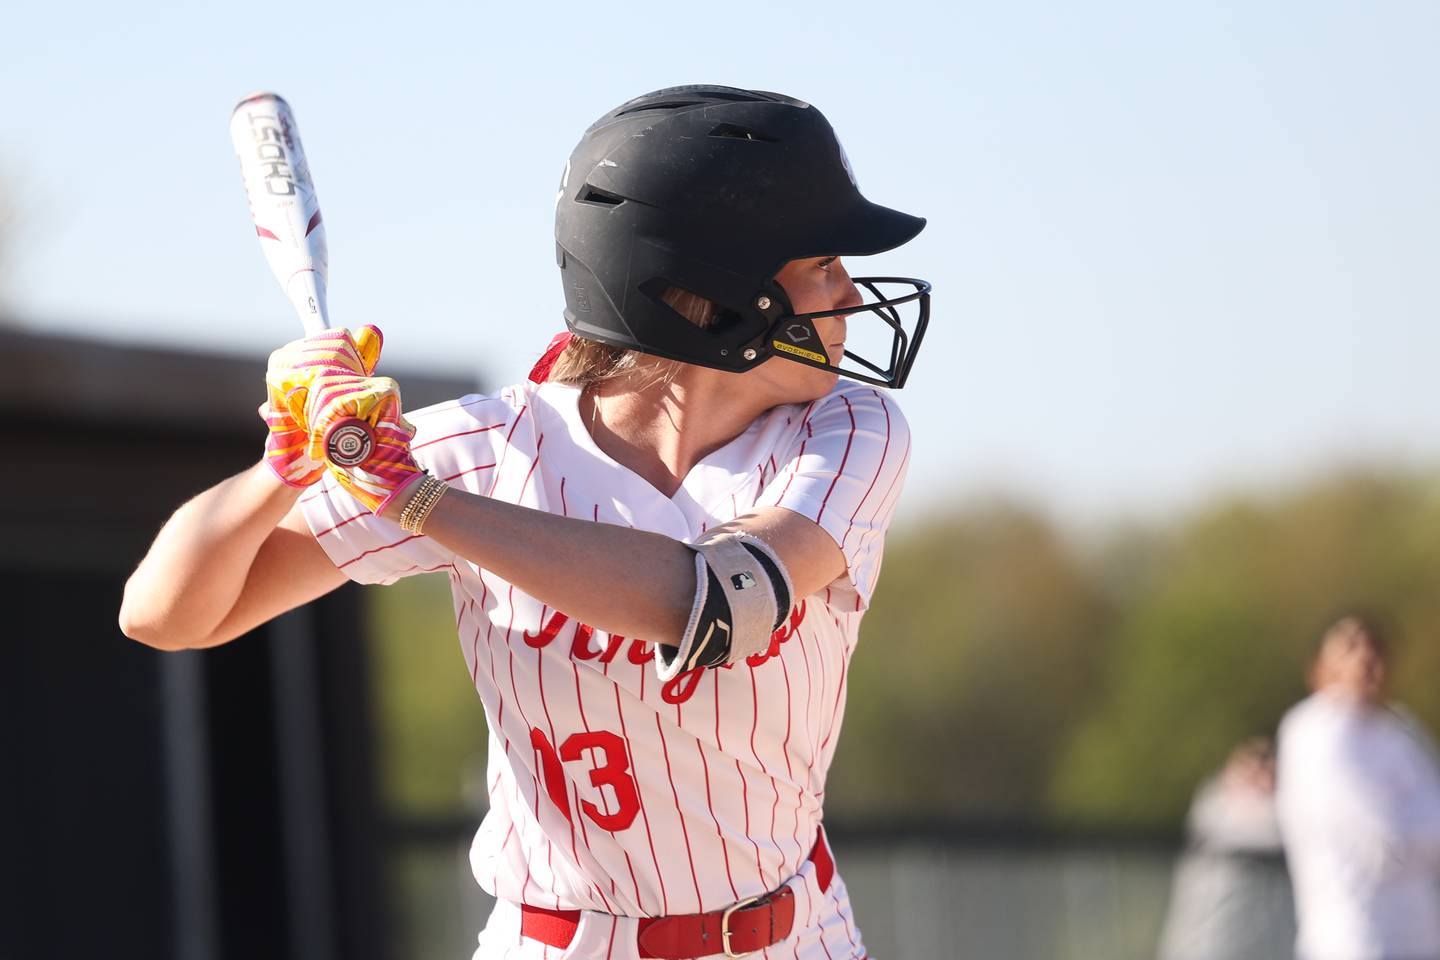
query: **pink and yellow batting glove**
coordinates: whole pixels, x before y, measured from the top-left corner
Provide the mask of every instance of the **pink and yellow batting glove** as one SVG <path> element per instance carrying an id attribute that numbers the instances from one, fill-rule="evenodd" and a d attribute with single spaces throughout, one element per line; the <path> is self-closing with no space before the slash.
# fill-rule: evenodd
<path id="1" fill-rule="evenodd" d="M 331 427 L 346 420 L 355 419 L 366 421 L 373 431 L 373 447 L 368 457 L 358 465 L 347 467 L 332 463 L 326 464 L 337 480 L 353 497 L 377 516 L 396 497 L 426 475 L 410 454 L 410 443 L 415 431 L 402 414 L 399 387 L 392 378 L 363 377 L 341 371 L 333 371 L 316 376 L 309 385 L 305 419 L 309 427 L 306 457 L 324 463 L 327 436 Z"/>
<path id="2" fill-rule="evenodd" d="M 266 373 L 267 401 L 259 411 L 269 430 L 265 448 L 265 460 L 278 477 L 289 486 L 305 487 L 319 480 L 327 466 L 323 458 L 317 459 L 311 453 L 308 427 L 305 415 L 310 386 L 318 375 L 339 373 L 365 377 L 372 375 L 377 365 L 384 337 L 378 328 L 366 324 L 353 335 L 345 329 L 328 330 L 290 343 L 271 354 Z"/>

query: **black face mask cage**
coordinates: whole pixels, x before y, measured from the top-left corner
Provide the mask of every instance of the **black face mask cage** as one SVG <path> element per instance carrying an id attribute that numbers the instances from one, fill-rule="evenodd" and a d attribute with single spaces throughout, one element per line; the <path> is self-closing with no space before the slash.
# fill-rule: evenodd
<path id="1" fill-rule="evenodd" d="M 852 282 L 868 291 L 874 300 L 853 308 L 815 312 L 781 317 L 772 327 L 767 339 L 773 346 L 772 355 L 833 372 L 852 380 L 898 390 L 904 386 L 928 326 L 931 284 L 924 280 L 898 277 L 855 277 Z M 857 313 L 874 313 L 892 332 L 889 354 L 883 367 L 875 360 L 865 358 L 847 348 L 844 354 L 847 364 L 833 365 L 813 351 L 794 351 L 785 349 L 784 332 L 792 325 L 829 317 L 848 316 L 847 327 L 853 329 Z M 916 315 L 912 332 L 907 333 L 898 307 L 914 302 Z M 907 287 L 912 292 L 887 298 L 880 285 Z"/>

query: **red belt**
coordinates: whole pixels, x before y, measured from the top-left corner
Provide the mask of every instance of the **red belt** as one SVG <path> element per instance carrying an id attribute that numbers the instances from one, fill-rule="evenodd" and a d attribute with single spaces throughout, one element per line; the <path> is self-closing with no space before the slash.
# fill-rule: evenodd
<path id="1" fill-rule="evenodd" d="M 719 954 L 735 957 L 758 951 L 786 939 L 792 931 L 795 917 L 794 893 L 788 885 L 775 891 L 742 901 L 724 909 L 707 913 L 645 918 L 639 920 L 637 938 L 639 956 L 648 960 L 685 960 Z M 582 914 L 579 910 L 554 910 L 521 904 L 521 935 L 563 950 L 573 941 Z M 815 864 L 816 879 L 822 893 L 827 890 L 834 874 L 834 866 L 822 829 L 807 860 Z"/>

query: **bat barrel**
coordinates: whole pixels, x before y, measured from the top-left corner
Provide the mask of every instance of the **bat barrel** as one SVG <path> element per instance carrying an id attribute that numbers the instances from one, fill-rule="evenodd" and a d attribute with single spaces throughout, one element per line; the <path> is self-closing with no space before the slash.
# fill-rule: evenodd
<path id="1" fill-rule="evenodd" d="M 256 234 L 273 273 L 309 334 L 328 327 L 328 253 L 323 222 L 294 114 L 285 99 L 271 92 L 257 92 L 242 99 L 231 114 L 230 133 L 240 166 Z"/>

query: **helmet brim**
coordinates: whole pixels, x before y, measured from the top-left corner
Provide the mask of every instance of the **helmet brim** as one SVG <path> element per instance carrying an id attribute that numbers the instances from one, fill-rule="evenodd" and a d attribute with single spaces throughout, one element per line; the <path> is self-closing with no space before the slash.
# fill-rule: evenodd
<path id="1" fill-rule="evenodd" d="M 903 245 L 919 234 L 926 225 L 927 220 L 863 200 L 833 226 L 829 240 L 830 245 L 820 255 L 861 256 L 883 253 Z"/>

